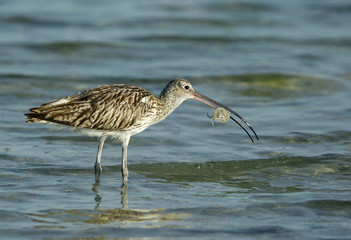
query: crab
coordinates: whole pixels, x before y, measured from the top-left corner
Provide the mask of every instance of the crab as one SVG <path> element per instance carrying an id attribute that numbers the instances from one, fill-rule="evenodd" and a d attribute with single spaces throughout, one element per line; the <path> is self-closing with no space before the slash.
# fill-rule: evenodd
<path id="1" fill-rule="evenodd" d="M 210 117 L 207 113 L 207 115 L 211 120 L 212 118 L 212 122 L 211 123 L 213 127 L 214 125 L 214 120 L 217 120 L 221 122 L 227 122 L 230 118 L 230 112 L 227 111 L 223 108 L 218 108 L 213 112 L 215 113 L 211 116 Z"/>

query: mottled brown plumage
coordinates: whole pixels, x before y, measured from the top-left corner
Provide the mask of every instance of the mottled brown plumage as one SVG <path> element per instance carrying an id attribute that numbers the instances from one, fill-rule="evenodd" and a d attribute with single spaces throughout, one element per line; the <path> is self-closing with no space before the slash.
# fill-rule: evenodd
<path id="1" fill-rule="evenodd" d="M 44 104 L 40 107 L 30 109 L 31 113 L 27 114 L 29 122 L 40 122 L 45 121 L 77 128 L 83 128 L 110 131 L 129 131 L 133 129 L 139 128 L 144 125 L 146 120 L 151 116 L 155 116 L 156 108 L 161 104 L 159 99 L 147 91 L 139 87 L 116 84 L 114 85 L 102 86 L 94 88 L 78 94 L 64 98 L 58 99 L 48 103 Z"/>
<path id="2" fill-rule="evenodd" d="M 127 161 L 127 149 L 130 137 L 142 131 L 148 127 L 164 119 L 180 105 L 184 101 L 188 99 L 194 99 L 202 102 L 214 108 L 219 106 L 224 108 L 241 119 L 253 132 L 258 140 L 258 138 L 256 134 L 249 124 L 239 115 L 227 107 L 195 91 L 188 80 L 182 79 L 174 79 L 164 88 L 159 97 L 155 97 L 152 93 L 140 87 L 120 84 L 107 85 L 98 87 L 67 97 L 58 99 L 44 104 L 39 107 L 29 109 L 30 113 L 25 114 L 27 117 L 27 122 L 52 123 L 66 126 L 81 134 L 99 137 L 99 145 L 97 157 L 95 165 L 95 177 L 98 182 L 102 169 L 100 163 L 103 145 L 107 137 L 117 137 L 122 143 L 122 173 L 124 181 L 127 181 L 128 176 Z M 230 118 L 241 126 L 253 141 L 251 137 L 246 130 L 238 121 L 232 117 Z"/>

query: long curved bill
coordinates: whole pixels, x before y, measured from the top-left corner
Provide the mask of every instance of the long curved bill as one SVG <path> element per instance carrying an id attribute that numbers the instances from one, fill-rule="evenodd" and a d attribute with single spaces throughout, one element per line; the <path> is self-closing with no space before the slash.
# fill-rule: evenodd
<path id="1" fill-rule="evenodd" d="M 255 136 L 258 141 L 259 139 L 256 133 L 249 123 L 242 117 L 234 111 L 229 108 L 226 106 L 218 102 L 199 93 L 195 91 L 194 96 L 194 100 L 195 100 L 199 101 L 216 109 L 219 107 L 221 107 L 225 109 L 236 116 L 237 117 L 248 127 L 249 127 Z M 229 117 L 236 123 L 244 130 L 254 144 L 254 140 L 253 139 L 249 133 L 241 123 L 231 116 Z"/>

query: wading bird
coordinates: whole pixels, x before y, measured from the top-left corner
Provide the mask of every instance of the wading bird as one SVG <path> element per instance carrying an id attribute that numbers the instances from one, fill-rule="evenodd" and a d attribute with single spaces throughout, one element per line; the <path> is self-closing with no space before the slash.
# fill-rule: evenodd
<path id="1" fill-rule="evenodd" d="M 194 90 L 190 82 L 185 79 L 176 79 L 169 82 L 165 88 L 161 92 L 159 97 L 155 97 L 152 93 L 140 87 L 118 84 L 101 86 L 70 96 L 58 99 L 44 104 L 39 107 L 29 109 L 30 113 L 25 114 L 27 117 L 27 122 L 52 123 L 68 127 L 80 134 L 98 137 L 99 142 L 95 166 L 95 180 L 99 181 L 102 170 L 101 163 L 101 158 L 103 146 L 107 137 L 118 138 L 122 145 L 122 165 L 121 169 L 124 182 L 128 181 L 127 154 L 127 150 L 130 137 L 144 130 L 148 127 L 159 122 L 164 119 L 170 114 L 184 101 L 188 99 L 193 99 L 206 104 L 216 109 L 222 107 L 238 118 L 248 126 L 254 134 L 258 141 L 258 136 L 248 122 L 238 114 L 229 108 L 205 96 Z M 247 130 L 232 116 L 230 116 L 246 133 L 250 138 L 252 142 L 254 142 Z"/>

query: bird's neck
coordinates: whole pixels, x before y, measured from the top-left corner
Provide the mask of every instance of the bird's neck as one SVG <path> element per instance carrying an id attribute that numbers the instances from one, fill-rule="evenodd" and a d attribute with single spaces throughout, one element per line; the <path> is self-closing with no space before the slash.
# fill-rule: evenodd
<path id="1" fill-rule="evenodd" d="M 159 109 L 161 110 L 160 115 L 160 121 L 167 117 L 170 114 L 185 100 L 176 97 L 172 97 L 172 96 L 165 94 L 167 95 L 160 95 L 159 99 L 161 108 Z"/>

